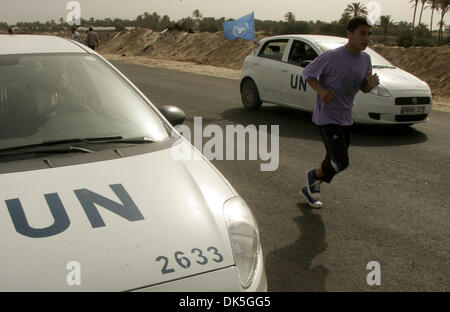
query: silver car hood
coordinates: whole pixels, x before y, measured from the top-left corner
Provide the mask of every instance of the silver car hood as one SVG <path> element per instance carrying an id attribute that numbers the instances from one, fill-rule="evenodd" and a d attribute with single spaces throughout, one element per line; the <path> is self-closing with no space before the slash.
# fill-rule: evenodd
<path id="1" fill-rule="evenodd" d="M 0 291 L 115 291 L 136 289 L 235 265 L 223 213 L 223 203 L 236 195 L 215 168 L 206 160 L 174 160 L 169 149 L 161 151 L 125 158 L 64 167 L 14 173 L 0 174 L 0 248 L 1 252 Z M 61 213 L 61 204 L 71 224 L 62 222 L 56 223 L 49 206 L 53 207 Z M 20 225 L 19 201 L 29 226 Z M 80 285 L 68 286 L 80 277 Z M 48 232 L 38 230 L 49 227 Z M 183 256 L 190 260 L 189 266 Z"/>

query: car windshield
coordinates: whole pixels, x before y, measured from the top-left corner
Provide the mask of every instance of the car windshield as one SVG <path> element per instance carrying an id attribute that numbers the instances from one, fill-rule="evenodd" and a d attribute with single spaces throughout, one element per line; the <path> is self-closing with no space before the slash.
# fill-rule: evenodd
<path id="1" fill-rule="evenodd" d="M 144 137 L 154 141 L 161 141 L 169 136 L 163 121 L 138 93 L 110 66 L 97 56 L 85 54 L 29 54 L 27 55 L 0 55 L 0 149 L 37 144 L 44 142 L 80 138 L 123 137 L 128 138 Z"/>
<path id="2" fill-rule="evenodd" d="M 393 65 L 379 54 L 370 48 L 366 48 L 365 51 L 369 54 L 371 58 L 372 66 L 390 67 L 394 67 L 394 65 Z M 337 48 L 343 46 L 348 41 L 342 41 L 340 42 L 319 42 L 318 45 L 323 49 L 321 50 L 325 51 Z"/>

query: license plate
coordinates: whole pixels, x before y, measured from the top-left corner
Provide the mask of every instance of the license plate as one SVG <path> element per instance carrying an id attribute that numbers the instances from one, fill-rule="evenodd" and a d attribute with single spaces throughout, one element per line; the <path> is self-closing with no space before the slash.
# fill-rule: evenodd
<path id="1" fill-rule="evenodd" d="M 401 114 L 420 114 L 425 112 L 425 106 L 402 106 L 401 109 Z"/>

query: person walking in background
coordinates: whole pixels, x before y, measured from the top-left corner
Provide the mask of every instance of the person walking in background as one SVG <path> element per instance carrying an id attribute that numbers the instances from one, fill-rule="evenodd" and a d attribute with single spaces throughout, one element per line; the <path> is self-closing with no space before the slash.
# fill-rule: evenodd
<path id="1" fill-rule="evenodd" d="M 303 76 L 308 83 L 317 93 L 317 99 L 313 114 L 313 121 L 319 128 L 326 150 L 326 155 L 321 165 L 315 169 L 308 170 L 306 174 L 306 186 L 302 188 L 300 192 L 306 199 L 308 204 L 313 208 L 321 208 L 323 204 L 320 200 L 320 186 L 322 182 L 330 183 L 334 176 L 348 167 L 349 163 L 348 150 L 351 138 L 351 130 L 353 122 L 352 111 L 354 97 L 359 90 L 365 93 L 369 92 L 380 83 L 377 74 L 372 75 L 372 65 L 370 55 L 363 51 L 368 47 L 371 36 L 371 23 L 364 17 L 357 17 L 351 19 L 347 26 L 348 43 L 344 46 L 323 53 L 307 66 L 303 72 Z"/>
<path id="2" fill-rule="evenodd" d="M 89 30 L 86 39 L 86 45 L 93 50 L 94 50 L 99 47 L 99 42 L 97 33 L 94 31 L 92 26 L 89 26 Z"/>
<path id="3" fill-rule="evenodd" d="M 14 32 L 12 28 L 13 27 L 9 27 L 8 30 L 8 34 L 12 35 L 13 33 L 14 35 Z"/>
<path id="4" fill-rule="evenodd" d="M 72 40 L 82 43 L 84 43 L 84 42 L 80 35 L 76 30 L 76 27 L 72 27 Z"/>

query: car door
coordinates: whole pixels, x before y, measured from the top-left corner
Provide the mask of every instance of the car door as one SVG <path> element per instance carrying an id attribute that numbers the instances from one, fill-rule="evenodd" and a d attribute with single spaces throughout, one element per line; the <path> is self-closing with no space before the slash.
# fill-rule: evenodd
<path id="1" fill-rule="evenodd" d="M 294 39 L 291 45 L 288 58 L 286 63 L 283 63 L 281 71 L 281 97 L 283 103 L 290 106 L 295 106 L 312 112 L 315 103 L 316 93 L 307 83 L 307 82 L 303 77 L 303 69 L 318 56 L 317 52 L 312 48 L 310 44 L 298 39 Z"/>
<path id="2" fill-rule="evenodd" d="M 260 50 L 258 54 L 257 60 L 255 63 L 255 70 L 259 79 L 260 86 L 258 85 L 261 98 L 265 101 L 279 103 L 281 100 L 281 89 L 280 91 L 281 83 L 281 66 L 284 52 L 285 52 L 289 39 L 275 39 L 266 42 Z"/>

